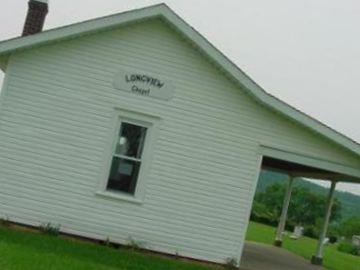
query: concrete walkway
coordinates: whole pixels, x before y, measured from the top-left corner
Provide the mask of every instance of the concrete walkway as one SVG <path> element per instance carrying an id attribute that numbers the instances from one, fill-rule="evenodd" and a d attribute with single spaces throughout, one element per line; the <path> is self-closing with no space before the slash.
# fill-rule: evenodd
<path id="1" fill-rule="evenodd" d="M 248 241 L 245 245 L 241 265 L 241 269 L 248 270 L 325 270 L 324 268 L 312 265 L 311 263 L 304 259 L 286 250 L 268 245 L 261 244 L 249 242 Z"/>

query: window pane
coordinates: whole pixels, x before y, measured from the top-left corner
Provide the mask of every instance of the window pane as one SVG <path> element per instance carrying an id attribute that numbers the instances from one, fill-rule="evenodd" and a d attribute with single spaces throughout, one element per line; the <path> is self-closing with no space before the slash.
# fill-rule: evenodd
<path id="1" fill-rule="evenodd" d="M 110 174 L 107 186 L 107 189 L 112 190 L 125 192 L 129 193 L 134 194 L 138 175 L 140 167 L 140 162 L 127 160 L 122 158 L 114 157 L 112 163 Z"/>
<path id="2" fill-rule="evenodd" d="M 115 153 L 121 155 L 137 158 L 141 158 L 142 151 L 147 128 L 135 125 L 129 123 L 123 122 L 120 129 L 120 135 L 116 146 Z"/>

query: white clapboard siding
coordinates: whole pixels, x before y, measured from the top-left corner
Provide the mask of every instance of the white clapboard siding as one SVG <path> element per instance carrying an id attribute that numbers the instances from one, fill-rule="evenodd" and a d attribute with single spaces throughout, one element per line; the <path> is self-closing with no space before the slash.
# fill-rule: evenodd
<path id="1" fill-rule="evenodd" d="M 131 239 L 141 242 L 149 249 L 223 263 L 229 258 L 240 258 L 259 167 L 258 145 L 279 146 L 314 157 L 354 167 L 359 166 L 359 158 L 326 139 L 262 106 L 232 82 L 186 41 L 171 30 L 164 22 L 153 20 L 105 32 L 15 53 L 10 59 L 3 91 L 0 112 L 0 215 L 25 224 L 36 225 L 45 222 L 60 223 L 62 231 L 88 237 L 126 243 Z M 112 119 L 115 108 L 139 112 L 160 118 L 158 136 L 155 142 L 150 169 L 145 181 L 145 196 L 142 204 L 95 195 L 99 189 L 106 151 L 112 142 L 108 136 L 113 132 Z M 171 81 L 174 86 L 174 97 L 168 101 L 134 95 L 113 88 L 112 82 L 116 73 L 122 69 L 154 73 Z"/>

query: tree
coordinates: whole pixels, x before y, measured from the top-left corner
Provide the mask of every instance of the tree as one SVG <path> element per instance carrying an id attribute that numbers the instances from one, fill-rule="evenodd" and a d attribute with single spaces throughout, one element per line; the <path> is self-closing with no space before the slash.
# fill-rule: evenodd
<path id="1" fill-rule="evenodd" d="M 319 219 L 324 217 L 326 200 L 326 196 L 320 194 L 312 193 L 309 189 L 301 187 L 295 187 L 293 190 L 288 212 L 288 223 L 294 226 L 297 225 L 305 225 L 316 226 Z M 278 219 L 281 213 L 283 201 L 287 186 L 277 183 L 266 188 L 265 192 L 259 193 L 254 197 L 257 204 L 261 204 L 266 210 L 267 216 L 274 216 Z M 341 216 L 340 211 L 341 207 L 341 203 L 335 199 L 332 211 L 331 221 L 339 220 Z M 257 211 L 262 208 L 257 207 Z"/>
<path id="2" fill-rule="evenodd" d="M 343 222 L 340 227 L 339 229 L 342 236 L 344 236 L 349 239 L 354 235 L 360 235 L 360 217 L 351 217 Z"/>

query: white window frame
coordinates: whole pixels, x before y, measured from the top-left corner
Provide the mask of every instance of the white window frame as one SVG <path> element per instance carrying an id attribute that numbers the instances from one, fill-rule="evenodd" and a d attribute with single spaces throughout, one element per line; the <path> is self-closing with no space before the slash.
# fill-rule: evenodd
<path id="1" fill-rule="evenodd" d="M 126 110 L 116 109 L 113 116 L 112 126 L 108 141 L 110 142 L 106 150 L 103 165 L 103 170 L 100 178 L 101 180 L 98 188 L 95 194 L 105 198 L 118 200 L 122 200 L 135 203 L 142 204 L 145 196 L 145 187 L 147 179 L 150 177 L 150 170 L 156 138 L 157 138 L 158 126 L 160 118 L 158 117 Z M 125 192 L 110 190 L 107 189 L 107 185 L 115 149 L 119 134 L 120 127 L 123 122 L 145 127 L 147 128 L 145 140 L 142 152 L 140 168 L 138 176 L 134 194 L 130 194 Z"/>

